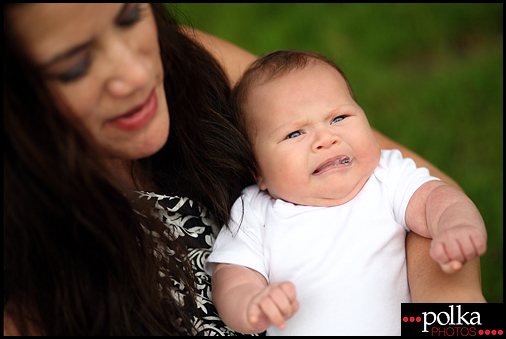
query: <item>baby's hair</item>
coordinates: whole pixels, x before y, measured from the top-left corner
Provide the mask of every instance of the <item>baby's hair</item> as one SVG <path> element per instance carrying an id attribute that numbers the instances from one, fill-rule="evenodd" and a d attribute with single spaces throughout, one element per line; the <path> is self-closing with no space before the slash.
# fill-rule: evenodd
<path id="1" fill-rule="evenodd" d="M 254 133 L 254 124 L 249 120 L 245 110 L 249 93 L 254 87 L 278 78 L 287 74 L 295 70 L 301 70 L 320 62 L 328 65 L 337 70 L 344 79 L 349 90 L 351 96 L 356 103 L 356 100 L 353 91 L 344 73 L 336 64 L 320 54 L 312 52 L 299 50 L 280 50 L 268 53 L 262 55 L 252 63 L 235 86 L 232 91 L 230 98 L 231 108 L 235 117 L 236 121 L 242 132 L 251 143 Z"/>

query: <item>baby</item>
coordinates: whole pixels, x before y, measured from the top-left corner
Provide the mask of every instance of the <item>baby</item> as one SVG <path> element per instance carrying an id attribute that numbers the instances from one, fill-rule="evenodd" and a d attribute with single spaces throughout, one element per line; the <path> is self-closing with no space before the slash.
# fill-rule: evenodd
<path id="1" fill-rule="evenodd" d="M 381 150 L 364 112 L 356 101 L 350 86 L 342 71 L 332 62 L 317 54 L 300 51 L 278 51 L 260 57 L 249 69 L 234 89 L 231 100 L 243 130 L 252 145 L 258 166 L 256 176 L 257 184 L 246 188 L 232 208 L 231 223 L 222 229 L 206 264 L 207 273 L 212 273 L 213 300 L 222 319 L 230 328 L 243 333 L 258 333 L 267 330 L 267 335 L 400 335 L 401 303 L 410 302 L 405 259 L 405 238 L 407 230 L 433 239 L 430 253 L 446 273 L 454 273 L 466 263 L 486 251 L 486 231 L 482 217 L 472 201 L 462 192 L 429 175 L 426 168 L 417 168 L 411 159 L 403 159 L 399 150 Z"/>

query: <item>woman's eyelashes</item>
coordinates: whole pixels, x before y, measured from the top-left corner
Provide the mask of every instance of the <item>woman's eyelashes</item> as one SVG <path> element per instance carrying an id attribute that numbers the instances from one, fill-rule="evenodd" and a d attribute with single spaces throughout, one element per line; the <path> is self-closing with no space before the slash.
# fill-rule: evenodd
<path id="1" fill-rule="evenodd" d="M 70 82 L 77 80 L 86 74 L 91 63 L 91 58 L 88 52 L 83 61 L 76 66 L 71 69 L 67 72 L 57 75 L 56 78 L 60 81 L 65 83 Z M 139 3 L 131 6 L 130 10 L 124 15 L 118 19 L 116 23 L 119 27 L 126 28 L 131 26 L 138 22 L 141 18 L 142 10 Z"/>
<path id="2" fill-rule="evenodd" d="M 139 21 L 141 17 L 141 13 L 142 11 L 140 5 L 141 4 L 136 4 L 131 6 L 133 7 L 124 15 L 120 18 L 118 19 L 117 24 L 118 26 L 123 27 L 127 27 L 132 25 Z"/>
<path id="3" fill-rule="evenodd" d="M 85 58 L 85 59 L 76 66 L 74 67 L 69 71 L 61 74 L 56 77 L 59 81 L 64 82 L 70 82 L 76 80 L 85 75 L 88 69 L 90 62 L 90 58 L 87 54 Z"/>

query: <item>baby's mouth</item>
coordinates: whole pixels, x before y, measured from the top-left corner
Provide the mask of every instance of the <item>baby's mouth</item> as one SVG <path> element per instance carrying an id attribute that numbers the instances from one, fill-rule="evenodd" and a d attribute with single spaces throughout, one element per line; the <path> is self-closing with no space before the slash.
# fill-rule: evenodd
<path id="1" fill-rule="evenodd" d="M 328 160 L 322 163 L 313 173 L 313 175 L 318 175 L 330 169 L 338 167 L 344 167 L 351 166 L 353 158 L 348 156 L 342 155 L 335 157 Z"/>

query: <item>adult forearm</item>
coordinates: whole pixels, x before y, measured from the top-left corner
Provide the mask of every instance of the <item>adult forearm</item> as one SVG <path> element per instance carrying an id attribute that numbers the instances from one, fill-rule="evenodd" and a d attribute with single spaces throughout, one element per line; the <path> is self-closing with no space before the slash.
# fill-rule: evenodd
<path id="1" fill-rule="evenodd" d="M 228 78 L 231 87 L 236 83 L 245 71 L 257 57 L 253 54 L 236 45 L 212 35 L 201 31 L 200 30 L 181 26 L 185 34 L 199 43 L 211 53 L 223 68 Z"/>

